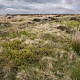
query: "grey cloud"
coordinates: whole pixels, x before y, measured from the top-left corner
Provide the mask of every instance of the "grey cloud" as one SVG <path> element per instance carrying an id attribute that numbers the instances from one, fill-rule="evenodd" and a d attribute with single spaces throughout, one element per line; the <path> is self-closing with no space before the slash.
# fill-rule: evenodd
<path id="1" fill-rule="evenodd" d="M 73 0 L 62 0 L 64 3 L 69 4 L 73 4 Z"/>
<path id="2" fill-rule="evenodd" d="M 52 13 L 80 13 L 80 1 L 78 0 L 0 0 L 0 13 L 24 13 L 28 14 L 31 13 L 29 14 L 34 13 L 44 13 L 46 14 L 49 13 L 47 14 Z"/>
<path id="3" fill-rule="evenodd" d="M 0 4 L 0 9 L 4 9 L 6 7 Z"/>
<path id="4" fill-rule="evenodd" d="M 46 3 L 48 2 L 51 3 L 49 2 L 54 3 L 59 3 L 61 1 L 59 0 L 24 0 L 22 1 L 28 2 L 39 3 Z"/>

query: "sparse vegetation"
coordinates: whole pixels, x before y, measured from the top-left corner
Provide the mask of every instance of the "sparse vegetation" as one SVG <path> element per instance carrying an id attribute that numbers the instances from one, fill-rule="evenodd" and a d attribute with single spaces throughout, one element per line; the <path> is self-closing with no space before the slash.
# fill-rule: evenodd
<path id="1" fill-rule="evenodd" d="M 80 16 L 80 15 L 46 15 L 41 15 L 41 17 L 38 17 L 38 15 L 30 16 L 22 16 L 18 15 L 20 16 L 15 16 L 9 19 L 6 19 L 6 22 L 9 22 L 11 24 L 9 26 L 3 25 L 0 27 L 0 79 L 3 80 L 80 80 L 80 58 L 79 60 L 80 54 L 80 36 L 79 29 L 80 22 L 75 20 L 70 20 L 70 17 L 74 16 L 72 17 Z M 5 22 L 3 19 L 1 19 L 3 23 Z M 78 26 L 78 28 L 75 27 Z M 69 34 L 68 32 L 69 30 Z"/>

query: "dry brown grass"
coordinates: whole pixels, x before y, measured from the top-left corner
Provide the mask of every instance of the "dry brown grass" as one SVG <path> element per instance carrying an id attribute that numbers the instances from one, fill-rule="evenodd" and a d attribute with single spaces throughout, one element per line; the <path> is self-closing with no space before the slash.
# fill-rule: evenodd
<path id="1" fill-rule="evenodd" d="M 80 32 L 78 32 L 80 31 L 76 32 L 72 39 L 72 48 L 80 57 Z"/>

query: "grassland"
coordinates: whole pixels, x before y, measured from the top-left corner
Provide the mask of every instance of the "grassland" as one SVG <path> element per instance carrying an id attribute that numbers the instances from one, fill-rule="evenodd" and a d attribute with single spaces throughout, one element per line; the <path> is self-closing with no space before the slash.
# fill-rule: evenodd
<path id="1" fill-rule="evenodd" d="M 74 15 L 23 15 L 6 15 L 0 16 L 0 80 L 80 80 L 80 15 L 76 15 L 78 14 Z"/>

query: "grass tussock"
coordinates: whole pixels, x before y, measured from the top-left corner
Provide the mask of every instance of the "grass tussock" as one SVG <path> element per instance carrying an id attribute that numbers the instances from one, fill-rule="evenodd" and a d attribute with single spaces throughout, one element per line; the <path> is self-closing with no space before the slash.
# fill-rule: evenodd
<path id="1" fill-rule="evenodd" d="M 71 68 L 71 76 L 72 80 L 80 80 L 80 61 L 75 61 L 77 62 L 73 62 L 73 66 Z"/>
<path id="2" fill-rule="evenodd" d="M 80 57 L 80 32 L 75 32 L 77 33 L 73 36 L 72 41 L 72 48 Z"/>

